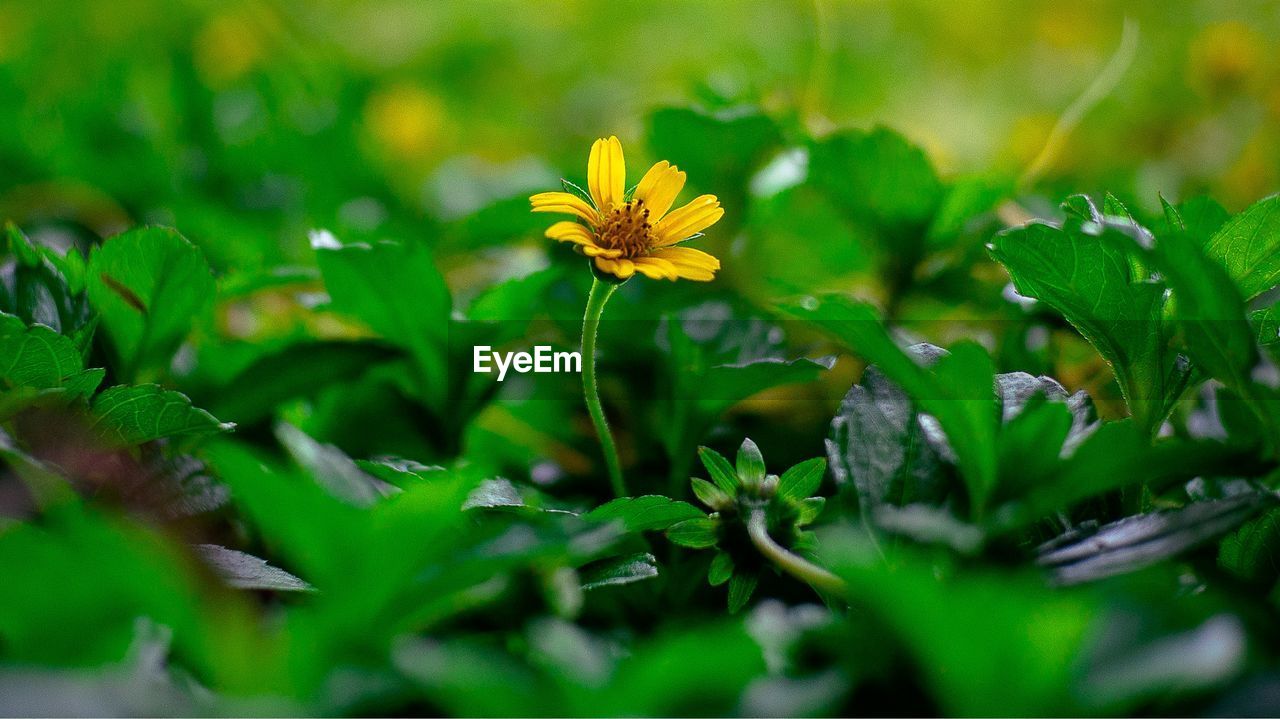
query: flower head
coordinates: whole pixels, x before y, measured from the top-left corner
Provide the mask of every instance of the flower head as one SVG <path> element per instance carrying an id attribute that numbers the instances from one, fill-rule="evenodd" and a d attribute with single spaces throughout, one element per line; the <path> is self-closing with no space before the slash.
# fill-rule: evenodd
<path id="1" fill-rule="evenodd" d="M 719 261 L 709 253 L 677 245 L 696 236 L 719 220 L 725 214 L 715 195 L 702 195 L 673 211 L 669 211 L 685 182 L 686 174 L 666 161 L 655 163 L 628 196 L 626 188 L 625 163 L 621 144 L 615 136 L 594 142 L 589 158 L 587 174 L 589 193 L 553 192 L 538 193 L 530 198 L 533 212 L 551 212 L 574 215 L 578 221 L 559 221 L 547 229 L 546 236 L 559 241 L 574 243 L 576 250 L 592 258 L 597 270 L 625 280 L 637 273 L 656 279 L 710 281 L 720 266 Z"/>

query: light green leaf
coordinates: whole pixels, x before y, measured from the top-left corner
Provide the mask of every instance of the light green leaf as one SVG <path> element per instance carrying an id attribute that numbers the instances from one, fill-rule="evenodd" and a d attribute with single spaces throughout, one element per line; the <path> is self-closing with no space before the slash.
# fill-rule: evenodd
<path id="1" fill-rule="evenodd" d="M 736 496 L 740 482 L 736 471 L 726 458 L 714 450 L 707 447 L 698 447 L 698 454 L 699 458 L 708 472 L 713 482 L 721 489 L 732 496 Z"/>
<path id="2" fill-rule="evenodd" d="M 719 586 L 730 580 L 734 570 L 734 563 L 732 558 L 727 552 L 718 552 L 711 561 L 708 573 L 708 581 L 711 586 Z"/>
<path id="3" fill-rule="evenodd" d="M 821 485 L 826 469 L 826 460 L 822 458 L 813 458 L 797 464 L 788 469 L 780 476 L 777 493 L 782 498 L 798 501 L 816 494 Z"/>
<path id="4" fill-rule="evenodd" d="M 671 499 L 661 495 L 645 495 L 647 496 L 621 498 L 613 500 L 583 515 L 587 519 L 600 522 L 621 521 L 629 532 L 636 532 L 664 530 L 676 523 L 693 518 L 704 517 L 703 513 L 691 504 Z"/>
<path id="5" fill-rule="evenodd" d="M 1211 238 L 1204 249 L 1208 256 L 1219 261 L 1238 285 L 1245 300 L 1251 300 L 1280 283 L 1280 196 L 1274 195 L 1256 203 L 1226 223 Z"/>
<path id="6" fill-rule="evenodd" d="M 764 481 L 766 474 L 766 467 L 761 453 L 757 445 L 749 438 L 744 439 L 737 453 L 736 464 L 736 470 L 741 482 L 748 486 L 757 486 Z"/>
<path id="7" fill-rule="evenodd" d="M 27 326 L 20 318 L 0 312 L 0 381 L 10 387 L 26 387 L 38 389 L 64 388 L 70 396 L 84 396 L 92 393 L 104 376 L 104 371 L 99 369 L 85 371 L 80 353 L 71 340 L 42 325 Z"/>
<path id="8" fill-rule="evenodd" d="M 659 573 L 656 559 L 651 553 L 636 553 L 601 560 L 581 569 L 579 573 L 581 578 L 581 589 L 588 591 L 604 587 L 625 585 L 657 577 Z"/>
<path id="9" fill-rule="evenodd" d="M 707 506 L 715 510 L 722 510 L 732 505 L 734 500 L 732 496 L 722 490 L 714 484 L 699 478 L 691 478 L 691 486 L 696 497 Z"/>

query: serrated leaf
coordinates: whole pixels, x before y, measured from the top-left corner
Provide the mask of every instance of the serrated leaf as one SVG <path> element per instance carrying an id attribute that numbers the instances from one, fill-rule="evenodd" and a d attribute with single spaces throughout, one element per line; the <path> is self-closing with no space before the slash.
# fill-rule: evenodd
<path id="1" fill-rule="evenodd" d="M 87 289 L 89 299 L 97 311 L 126 377 L 135 378 L 142 372 L 167 367 L 173 355 L 194 324 L 198 324 L 212 308 L 216 288 L 213 276 L 202 252 L 173 229 L 160 227 L 142 227 L 113 237 L 94 249 L 89 259 Z"/>
<path id="2" fill-rule="evenodd" d="M 764 481 L 766 474 L 766 469 L 763 457 L 757 445 L 749 438 L 744 438 L 737 453 L 736 462 L 736 472 L 741 482 L 747 486 L 758 485 Z"/>
<path id="3" fill-rule="evenodd" d="M 813 458 L 797 464 L 788 469 L 780 476 L 777 491 L 777 495 L 785 499 L 798 501 L 816 494 L 821 485 L 826 469 L 827 464 L 825 458 Z"/>
<path id="4" fill-rule="evenodd" d="M 729 580 L 733 574 L 734 568 L 734 563 L 731 555 L 725 552 L 719 552 L 713 557 L 708 570 L 708 581 L 711 586 L 720 586 Z"/>
<path id="5" fill-rule="evenodd" d="M 1239 287 L 1245 301 L 1251 300 L 1280 283 L 1280 196 L 1273 195 L 1256 203 L 1224 224 L 1210 239 L 1205 248 L 1205 253 L 1222 264 Z"/>
<path id="6" fill-rule="evenodd" d="M 656 531 L 663 530 L 681 521 L 703 517 L 703 513 L 691 504 L 660 495 L 648 495 L 637 497 L 619 498 L 602 505 L 583 515 L 587 519 L 599 522 L 621 521 L 627 530 L 631 532 Z"/>
<path id="7" fill-rule="evenodd" d="M 726 458 L 714 450 L 707 447 L 698 447 L 698 454 L 699 458 L 709 474 L 713 482 L 722 490 L 732 496 L 736 496 L 740 482 L 736 471 Z"/>
<path id="8" fill-rule="evenodd" d="M 211 414 L 194 406 L 184 394 L 164 389 L 157 385 L 149 385 L 111 387 L 98 395 L 91 404 L 91 411 L 95 418 L 92 426 L 109 442 L 125 445 L 140 444 L 162 438 L 194 437 L 211 435 L 231 430 L 235 425 L 220 422 Z"/>
<path id="9" fill-rule="evenodd" d="M 656 559 L 651 553 L 637 553 L 605 559 L 582 568 L 579 572 L 582 589 L 588 591 L 608 586 L 617 586 L 629 584 L 657 577 L 659 573 Z"/>
<path id="10" fill-rule="evenodd" d="M 691 548 L 705 548 L 715 545 L 717 537 L 717 526 L 715 521 L 708 517 L 698 517 L 691 519 L 686 519 L 667 528 L 666 535 L 669 540 L 678 545 Z"/>
<path id="11" fill-rule="evenodd" d="M 1070 223 L 1063 228 L 1032 224 L 996 235 L 991 247 L 992 255 L 1007 268 L 1019 293 L 1042 301 L 1063 315 L 1111 365 L 1130 410 L 1148 432 L 1153 432 L 1186 387 L 1187 371 L 1167 347 L 1169 330 L 1163 325 L 1167 289 L 1140 266 L 1137 257 L 1138 246 L 1126 228 L 1091 221 Z"/>
<path id="12" fill-rule="evenodd" d="M 0 381 L 10 387 L 29 387 L 37 389 L 66 388 L 70 395 L 82 396 L 92 393 L 104 375 L 102 370 L 84 371 L 81 355 L 71 340 L 42 325 L 29 326 L 15 315 L 0 313 Z"/>
<path id="13" fill-rule="evenodd" d="M 309 584 L 295 576 L 277 567 L 270 565 L 267 561 L 247 553 L 212 544 L 198 544 L 193 547 L 202 561 L 229 586 L 240 589 L 279 591 L 309 591 L 313 589 Z"/>
<path id="14" fill-rule="evenodd" d="M 754 593 L 759 581 L 759 576 L 756 572 L 740 571 L 735 571 L 729 581 L 728 602 L 728 609 L 731 614 L 735 614 L 745 607 Z"/>
<path id="15" fill-rule="evenodd" d="M 712 483 L 699 478 L 691 478 L 691 486 L 696 497 L 705 505 L 715 510 L 720 510 L 732 505 L 733 497 Z"/>

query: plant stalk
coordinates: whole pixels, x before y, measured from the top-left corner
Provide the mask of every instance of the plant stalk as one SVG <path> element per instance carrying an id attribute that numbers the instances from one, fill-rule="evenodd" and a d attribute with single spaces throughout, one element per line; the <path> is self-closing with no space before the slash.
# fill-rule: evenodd
<path id="1" fill-rule="evenodd" d="M 768 532 L 766 514 L 763 508 L 752 512 L 748 526 L 748 535 L 759 552 L 782 570 L 820 590 L 842 597 L 847 596 L 847 587 L 844 581 L 830 572 L 798 556 L 775 542 Z"/>
<path id="2" fill-rule="evenodd" d="M 600 320 L 606 303 L 619 285 L 596 278 L 591 286 L 584 315 L 581 344 L 583 388 L 587 408 L 600 442 L 610 482 L 615 496 L 620 498 L 628 495 L 615 442 L 608 424 L 599 395 L 596 374 L 595 348 Z"/>

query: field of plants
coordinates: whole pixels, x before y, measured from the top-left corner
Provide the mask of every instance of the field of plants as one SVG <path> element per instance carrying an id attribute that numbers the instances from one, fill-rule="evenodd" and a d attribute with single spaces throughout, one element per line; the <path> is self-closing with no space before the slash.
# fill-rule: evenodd
<path id="1" fill-rule="evenodd" d="M 1280 714 L 1280 189 L 1280 12 L 1270 3 L 836 2 L 646 3 L 386 2 L 0 2 L 0 716 L 1263 716 Z"/>

